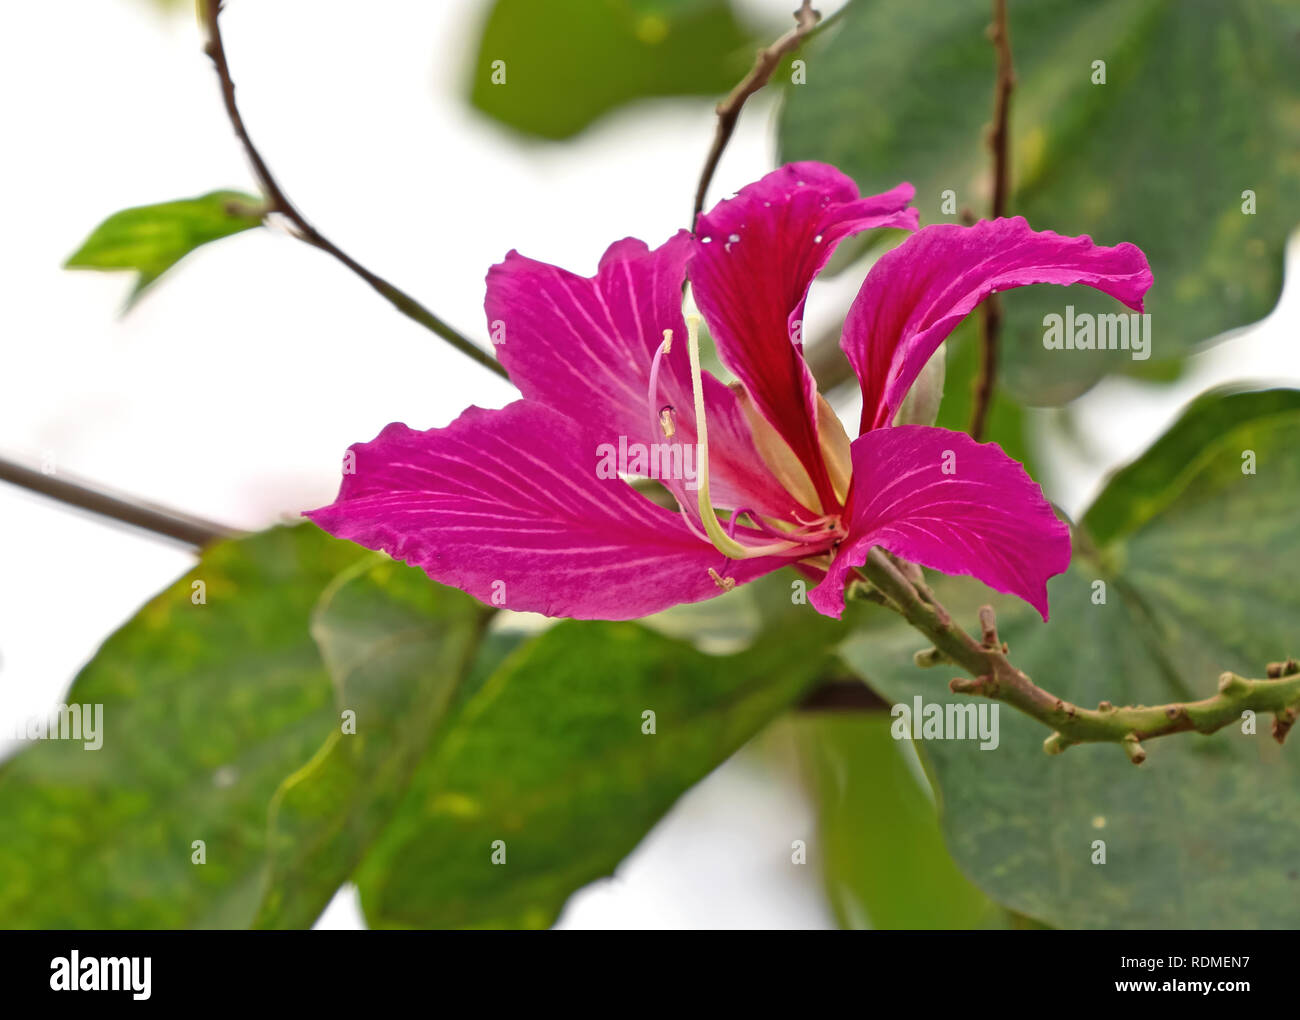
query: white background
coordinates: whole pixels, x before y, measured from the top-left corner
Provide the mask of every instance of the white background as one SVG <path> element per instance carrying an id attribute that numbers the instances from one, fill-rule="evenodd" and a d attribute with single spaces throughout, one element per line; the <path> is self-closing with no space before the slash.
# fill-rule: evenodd
<path id="1" fill-rule="evenodd" d="M 147 0 L 62 0 L 8 5 L 0 41 L 0 180 L 6 200 L 0 264 L 0 451 L 239 527 L 255 528 L 333 499 L 341 450 L 398 419 L 420 429 L 446 424 L 469 402 L 499 407 L 514 391 L 396 313 L 330 258 L 281 234 L 259 230 L 204 248 L 172 273 L 124 320 L 116 317 L 130 285 L 125 275 L 67 272 L 58 268 L 94 225 L 116 209 L 229 188 L 256 190 L 228 126 L 192 13 L 161 17 Z M 485 0 L 229 0 L 225 36 L 246 120 L 283 186 L 314 223 L 352 255 L 418 296 L 463 332 L 482 337 L 483 273 L 510 248 L 588 274 L 608 242 L 630 234 L 657 243 L 684 224 L 714 122 L 709 99 L 645 103 L 606 118 L 574 142 L 554 147 L 521 141 L 479 118 L 458 98 Z M 618 873 L 574 897 L 562 920 L 567 926 L 819 926 L 831 923 L 811 869 L 773 866 L 771 850 L 813 833 L 812 815 L 797 790 L 744 757 L 720 770 L 685 797 Z M 189 553 L 0 484 L 0 734 L 52 705 L 104 637 L 192 562 Z M 1089 456 L 1059 441 L 1049 413 L 1038 414 L 1048 494 L 1072 513 L 1082 509 L 1105 472 L 1142 449 L 1195 393 L 1220 381 L 1243 378 L 1300 381 L 1300 296 L 1292 284 L 1272 317 L 1195 359 L 1189 376 L 1171 388 L 1108 380 L 1076 405 Z M 759 95 L 747 109 L 714 183 L 713 200 L 760 176 L 775 163 L 772 96 Z M 745 14 L 781 29 L 793 0 L 745 0 Z M 345 890 L 326 913 L 321 926 L 360 925 L 354 899 Z M 826 287 L 822 315 L 836 310 Z"/>

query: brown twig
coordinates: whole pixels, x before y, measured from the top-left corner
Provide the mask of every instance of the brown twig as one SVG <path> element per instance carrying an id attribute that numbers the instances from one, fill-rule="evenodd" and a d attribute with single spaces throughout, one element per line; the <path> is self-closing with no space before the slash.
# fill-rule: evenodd
<path id="1" fill-rule="evenodd" d="M 988 131 L 988 142 L 993 158 L 993 183 L 991 214 L 994 219 L 1005 216 L 1009 186 L 1008 123 L 1011 95 L 1015 82 L 1015 77 L 1007 21 L 1007 0 L 993 0 L 993 20 L 989 30 L 996 51 L 997 73 L 995 87 L 993 120 Z M 996 380 L 1002 312 L 998 295 L 992 294 L 984 302 L 981 309 L 981 364 L 975 384 L 970 433 L 978 442 L 983 437 Z"/>
<path id="2" fill-rule="evenodd" d="M 208 36 L 205 51 L 212 61 L 218 76 L 226 112 L 268 202 L 269 212 L 281 214 L 292 225 L 293 233 L 301 240 L 332 256 L 367 283 L 400 312 L 442 338 L 462 353 L 501 377 L 508 378 L 504 368 L 496 359 L 442 320 L 408 294 L 362 265 L 315 229 L 288 198 L 274 177 L 247 130 L 235 99 L 235 87 L 228 64 L 220 29 L 223 0 L 203 0 L 201 5 Z"/>
<path id="3" fill-rule="evenodd" d="M 977 640 L 956 624 L 933 596 L 926 597 L 879 547 L 871 551 L 861 572 L 913 627 L 930 639 L 934 646 L 917 653 L 916 665 L 929 668 L 946 662 L 964 668 L 972 678 L 956 678 L 948 685 L 953 692 L 983 696 L 1002 701 L 1050 727 L 1053 731 L 1043 744 L 1048 754 L 1057 754 L 1076 744 L 1099 741 L 1119 744 L 1136 765 L 1147 758 L 1141 741 L 1187 731 L 1209 734 L 1241 718 L 1243 710 L 1275 713 L 1274 738 L 1283 742 L 1300 709 L 1300 665 L 1293 659 L 1269 665 L 1265 679 L 1247 679 L 1228 672 L 1220 676 L 1218 693 L 1206 699 L 1156 706 L 1116 706 L 1104 701 L 1095 710 L 1080 708 L 1041 688 L 1009 661 L 1007 645 L 999 638 L 992 606 L 980 608 L 981 639 Z"/>
<path id="4" fill-rule="evenodd" d="M 802 0 L 801 6 L 794 12 L 795 26 L 770 45 L 758 51 L 755 64 L 742 80 L 716 108 L 718 118 L 714 139 L 703 168 L 695 196 L 691 219 L 692 230 L 704 206 L 707 191 L 722 155 L 734 131 L 741 111 L 748 98 L 767 84 L 785 55 L 796 48 L 817 25 L 822 15 L 812 8 L 811 0 Z"/>
<path id="5" fill-rule="evenodd" d="M 233 529 L 201 518 L 151 504 L 80 481 L 45 473 L 0 457 L 0 481 L 4 481 L 89 512 L 198 548 L 236 533 Z"/>

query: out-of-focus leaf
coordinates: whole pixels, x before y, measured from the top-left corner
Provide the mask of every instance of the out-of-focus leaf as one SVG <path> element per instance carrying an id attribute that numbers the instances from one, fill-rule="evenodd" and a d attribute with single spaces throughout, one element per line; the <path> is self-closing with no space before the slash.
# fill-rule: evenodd
<path id="1" fill-rule="evenodd" d="M 93 231 L 83 244 L 65 263 L 65 267 L 115 271 L 130 270 L 138 274 L 127 307 L 135 302 L 146 288 L 185 256 L 202 245 L 259 226 L 264 213 L 264 203 L 256 197 L 232 191 L 216 191 L 198 197 L 127 209 L 111 215 Z"/>
<path id="2" fill-rule="evenodd" d="M 1115 302 L 1084 288 L 1035 287 L 1005 294 L 1003 378 L 1025 402 L 1044 404 L 1068 401 L 1108 371 L 1160 375 L 1159 362 L 1179 359 L 1204 338 L 1259 319 L 1275 305 L 1281 286 L 1283 247 L 1300 216 L 1300 7 L 1289 0 L 1184 0 L 1178 4 L 1158 0 L 1037 0 L 1008 4 L 1017 81 L 1011 108 L 1011 214 L 1024 214 L 1035 228 L 1092 236 L 1100 243 L 1135 242 L 1151 260 L 1152 361 L 1133 361 L 1128 351 L 1050 351 L 1043 348 L 1043 316 L 1073 304 L 1078 312 L 1122 311 Z M 991 14 L 987 0 L 860 0 L 850 4 L 838 27 L 809 45 L 807 85 L 789 86 L 780 129 L 782 159 L 826 159 L 852 174 L 868 193 L 911 180 L 924 222 L 955 221 L 963 206 L 986 215 L 992 171 L 982 133 L 991 116 L 995 57 L 985 31 Z M 1106 84 L 1092 84 L 1097 61 L 1105 61 Z M 1243 214 L 1246 191 L 1253 192 L 1256 214 Z M 951 213 L 941 206 L 946 189 L 956 193 Z"/>
<path id="3" fill-rule="evenodd" d="M 809 687 L 824 667 L 825 647 L 838 628 L 805 605 L 781 627 L 741 654 L 716 658 L 634 624 L 562 622 L 514 652 L 450 723 L 418 769 L 402 806 L 356 874 L 367 919 L 375 927 L 543 927 L 552 924 L 571 892 L 611 871 L 685 790 L 702 778 Z M 654 734 L 643 733 L 647 712 L 654 712 Z M 504 854 L 504 863 L 493 863 L 493 853 Z"/>
<path id="4" fill-rule="evenodd" d="M 1183 412 L 1176 425 L 1159 438 L 1143 456 L 1114 474 L 1087 512 L 1082 524 L 1094 542 L 1105 545 L 1137 531 L 1150 519 L 1176 501 L 1207 464 L 1221 456 L 1224 437 L 1252 422 L 1265 424 L 1275 417 L 1284 422 L 1300 411 L 1300 391 L 1285 389 L 1247 391 L 1234 386 L 1213 390 L 1197 398 Z"/>
<path id="5" fill-rule="evenodd" d="M 339 722 L 311 761 L 284 781 L 271 804 L 272 842 L 267 891 L 255 925 L 259 927 L 309 927 L 352 870 L 401 797 L 432 732 L 442 720 L 469 665 L 490 611 L 462 592 L 433 583 L 423 572 L 385 558 L 365 561 L 340 576 L 323 595 L 310 627 L 336 686 Z M 351 713 L 350 732 L 344 732 L 343 713 Z"/>
<path id="6" fill-rule="evenodd" d="M 754 44 L 736 21 L 726 0 L 505 0 L 496 0 L 487 16 L 468 86 L 471 103 L 485 114 L 524 133 L 549 139 L 572 137 L 604 113 L 630 101 L 641 98 L 726 93 L 752 63 Z"/>
<path id="7" fill-rule="evenodd" d="M 283 778 L 306 762 L 336 724 L 331 682 L 307 627 L 312 609 L 331 578 L 366 553 L 304 524 L 216 544 L 205 551 L 196 568 L 148 603 L 105 643 L 78 676 L 64 700 L 67 704 L 102 705 L 102 748 L 89 751 L 78 741 L 52 740 L 34 744 L 0 767 L 0 926 L 16 928 L 244 928 L 255 915 L 264 874 L 268 803 Z M 201 839 L 207 863 L 191 863 Z"/>
<path id="8" fill-rule="evenodd" d="M 958 431 L 968 431 L 974 402 L 974 386 L 979 372 L 981 356 L 979 313 L 975 312 L 966 318 L 945 343 L 947 354 L 945 386 L 936 425 Z M 998 442 L 1011 458 L 1023 464 L 1035 480 L 1039 476 L 1025 432 L 1025 410 L 1007 392 L 1004 387 L 996 387 L 986 423 L 984 440 Z"/>
<path id="9" fill-rule="evenodd" d="M 959 620 L 972 621 L 979 602 L 993 601 L 1013 660 L 1042 686 L 1075 704 L 1156 704 L 1209 696 L 1222 670 L 1261 677 L 1266 663 L 1297 652 L 1300 594 L 1289 566 L 1300 558 L 1300 393 L 1265 391 L 1249 394 L 1216 392 L 1201 399 L 1136 463 L 1118 474 L 1084 521 L 1098 524 L 1099 546 L 1077 541 L 1074 567 L 1049 585 L 1052 619 L 1044 626 L 1029 608 L 964 580 L 939 581 L 939 597 Z M 1257 719 L 1254 734 L 1234 724 L 1209 737 L 1183 733 L 1149 742 L 1147 763 L 1136 769 L 1115 745 L 1079 745 L 1052 759 L 1042 753 L 1045 727 L 1009 709 L 1000 711 L 1000 743 L 993 751 L 956 739 L 919 743 L 940 791 L 944 829 L 957 862 L 994 900 L 1058 927 L 1219 928 L 1296 926 L 1300 821 L 1300 754 L 1271 740 L 1269 718 Z M 965 705 L 971 699 L 949 694 L 942 671 L 920 671 L 910 663 L 919 636 L 891 622 L 863 629 L 844 646 L 844 658 L 887 699 Z M 1093 862 L 1103 840 L 1105 863 Z"/>
<path id="10" fill-rule="evenodd" d="M 828 896 L 841 927 L 888 929 L 961 929 L 1005 926 L 1006 916 L 958 870 L 946 848 L 925 777 L 914 774 L 907 761 L 907 748 L 891 737 L 892 718 L 883 712 L 851 715 L 810 715 L 791 719 L 818 806 L 820 825 L 820 849 Z"/>

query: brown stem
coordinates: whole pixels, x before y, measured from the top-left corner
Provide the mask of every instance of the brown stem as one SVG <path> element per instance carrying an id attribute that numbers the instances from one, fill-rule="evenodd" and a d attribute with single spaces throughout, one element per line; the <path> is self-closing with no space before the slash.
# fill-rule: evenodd
<path id="1" fill-rule="evenodd" d="M 235 87 L 228 64 L 220 29 L 223 0 L 202 0 L 201 6 L 208 34 L 205 50 L 216 69 L 228 118 L 251 164 L 256 178 L 268 201 L 268 211 L 280 214 L 288 220 L 299 239 L 330 255 L 366 282 L 400 312 L 442 338 L 462 353 L 501 377 L 508 378 L 506 371 L 496 359 L 442 320 L 408 294 L 359 263 L 313 227 L 287 197 L 249 135 L 235 99 Z"/>
<path id="2" fill-rule="evenodd" d="M 994 219 L 1005 216 L 1009 187 L 1008 122 L 1011 96 L 1015 79 L 1007 21 L 1007 0 L 993 0 L 993 21 L 990 27 L 990 34 L 996 51 L 997 73 L 995 87 L 993 120 L 988 133 L 988 141 L 993 159 L 993 184 L 991 214 Z M 981 357 L 979 373 L 975 382 L 970 434 L 978 441 L 983 438 L 996 380 L 998 365 L 998 353 L 1002 316 L 1000 301 L 996 295 L 990 295 L 981 306 Z"/>
<path id="3" fill-rule="evenodd" d="M 796 25 L 770 45 L 758 51 L 753 67 L 725 99 L 717 105 L 717 124 L 714 139 L 703 168 L 695 196 L 691 219 L 692 230 L 703 208 L 708 188 L 723 153 L 733 133 L 741 111 L 748 98 L 767 84 L 785 55 L 796 48 L 821 19 L 820 13 L 812 8 L 811 0 L 802 0 L 800 7 L 794 14 Z"/>
<path id="4" fill-rule="evenodd" d="M 981 637 L 978 641 L 954 623 L 945 609 L 928 593 L 922 593 L 880 548 L 872 549 L 861 572 L 908 622 L 932 641 L 933 647 L 916 654 L 917 666 L 930 667 L 946 662 L 958 665 L 974 679 L 955 678 L 949 686 L 956 693 L 979 695 L 1002 701 L 1052 728 L 1043 749 L 1054 755 L 1073 745 L 1088 742 L 1118 743 L 1136 765 L 1147 758 L 1140 741 L 1192 730 L 1206 735 L 1238 720 L 1245 709 L 1275 714 L 1273 736 L 1282 743 L 1300 711 L 1300 665 L 1293 660 L 1269 665 L 1265 679 L 1246 679 L 1227 672 L 1220 676 L 1218 693 L 1206 699 L 1156 706 L 1116 706 L 1104 701 L 1094 710 L 1077 707 L 1041 688 L 1009 661 L 1007 647 L 999 638 L 992 606 L 980 608 Z"/>
<path id="5" fill-rule="evenodd" d="M 80 481 L 45 473 L 0 457 L 0 480 L 84 510 L 199 548 L 219 539 L 230 537 L 235 533 L 233 529 L 201 518 L 151 504 Z"/>

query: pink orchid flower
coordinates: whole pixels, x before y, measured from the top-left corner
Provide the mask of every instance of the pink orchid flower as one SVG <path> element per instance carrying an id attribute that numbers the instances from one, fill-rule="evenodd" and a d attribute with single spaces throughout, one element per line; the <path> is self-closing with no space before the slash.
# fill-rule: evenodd
<path id="1" fill-rule="evenodd" d="M 1070 564 L 1070 534 L 1023 468 L 997 446 L 942 428 L 892 424 L 911 386 L 943 340 L 989 294 L 1032 283 L 1087 284 L 1139 311 L 1152 278 L 1146 259 L 1132 243 L 1111 247 L 1031 229 L 1022 218 L 926 227 L 877 260 L 843 324 L 841 344 L 862 385 L 861 433 L 853 442 L 817 389 L 798 338 L 808 289 L 840 240 L 865 229 L 918 227 L 910 184 L 863 199 L 850 179 L 827 164 L 795 163 L 771 172 L 656 249 L 630 238 L 611 245 L 591 279 L 511 253 L 488 273 L 486 309 L 500 359 L 524 397 L 498 411 L 471 407 L 446 428 L 417 431 L 392 423 L 372 442 L 353 445 L 355 471 L 345 474 L 337 501 L 307 515 L 329 533 L 388 553 L 494 606 L 583 619 L 630 619 L 710 597 L 791 564 L 820 579 L 809 600 L 823 615 L 841 616 L 846 584 L 874 546 L 944 573 L 972 575 L 998 591 L 1017 594 L 1047 616 L 1047 580 Z M 646 464 L 610 466 L 613 449 L 658 452 L 659 478 L 680 504 L 675 512 L 648 499 L 621 476 Z M 683 317 L 683 284 L 687 277 L 720 359 L 739 382 L 729 386 L 700 369 L 695 326 Z"/>

